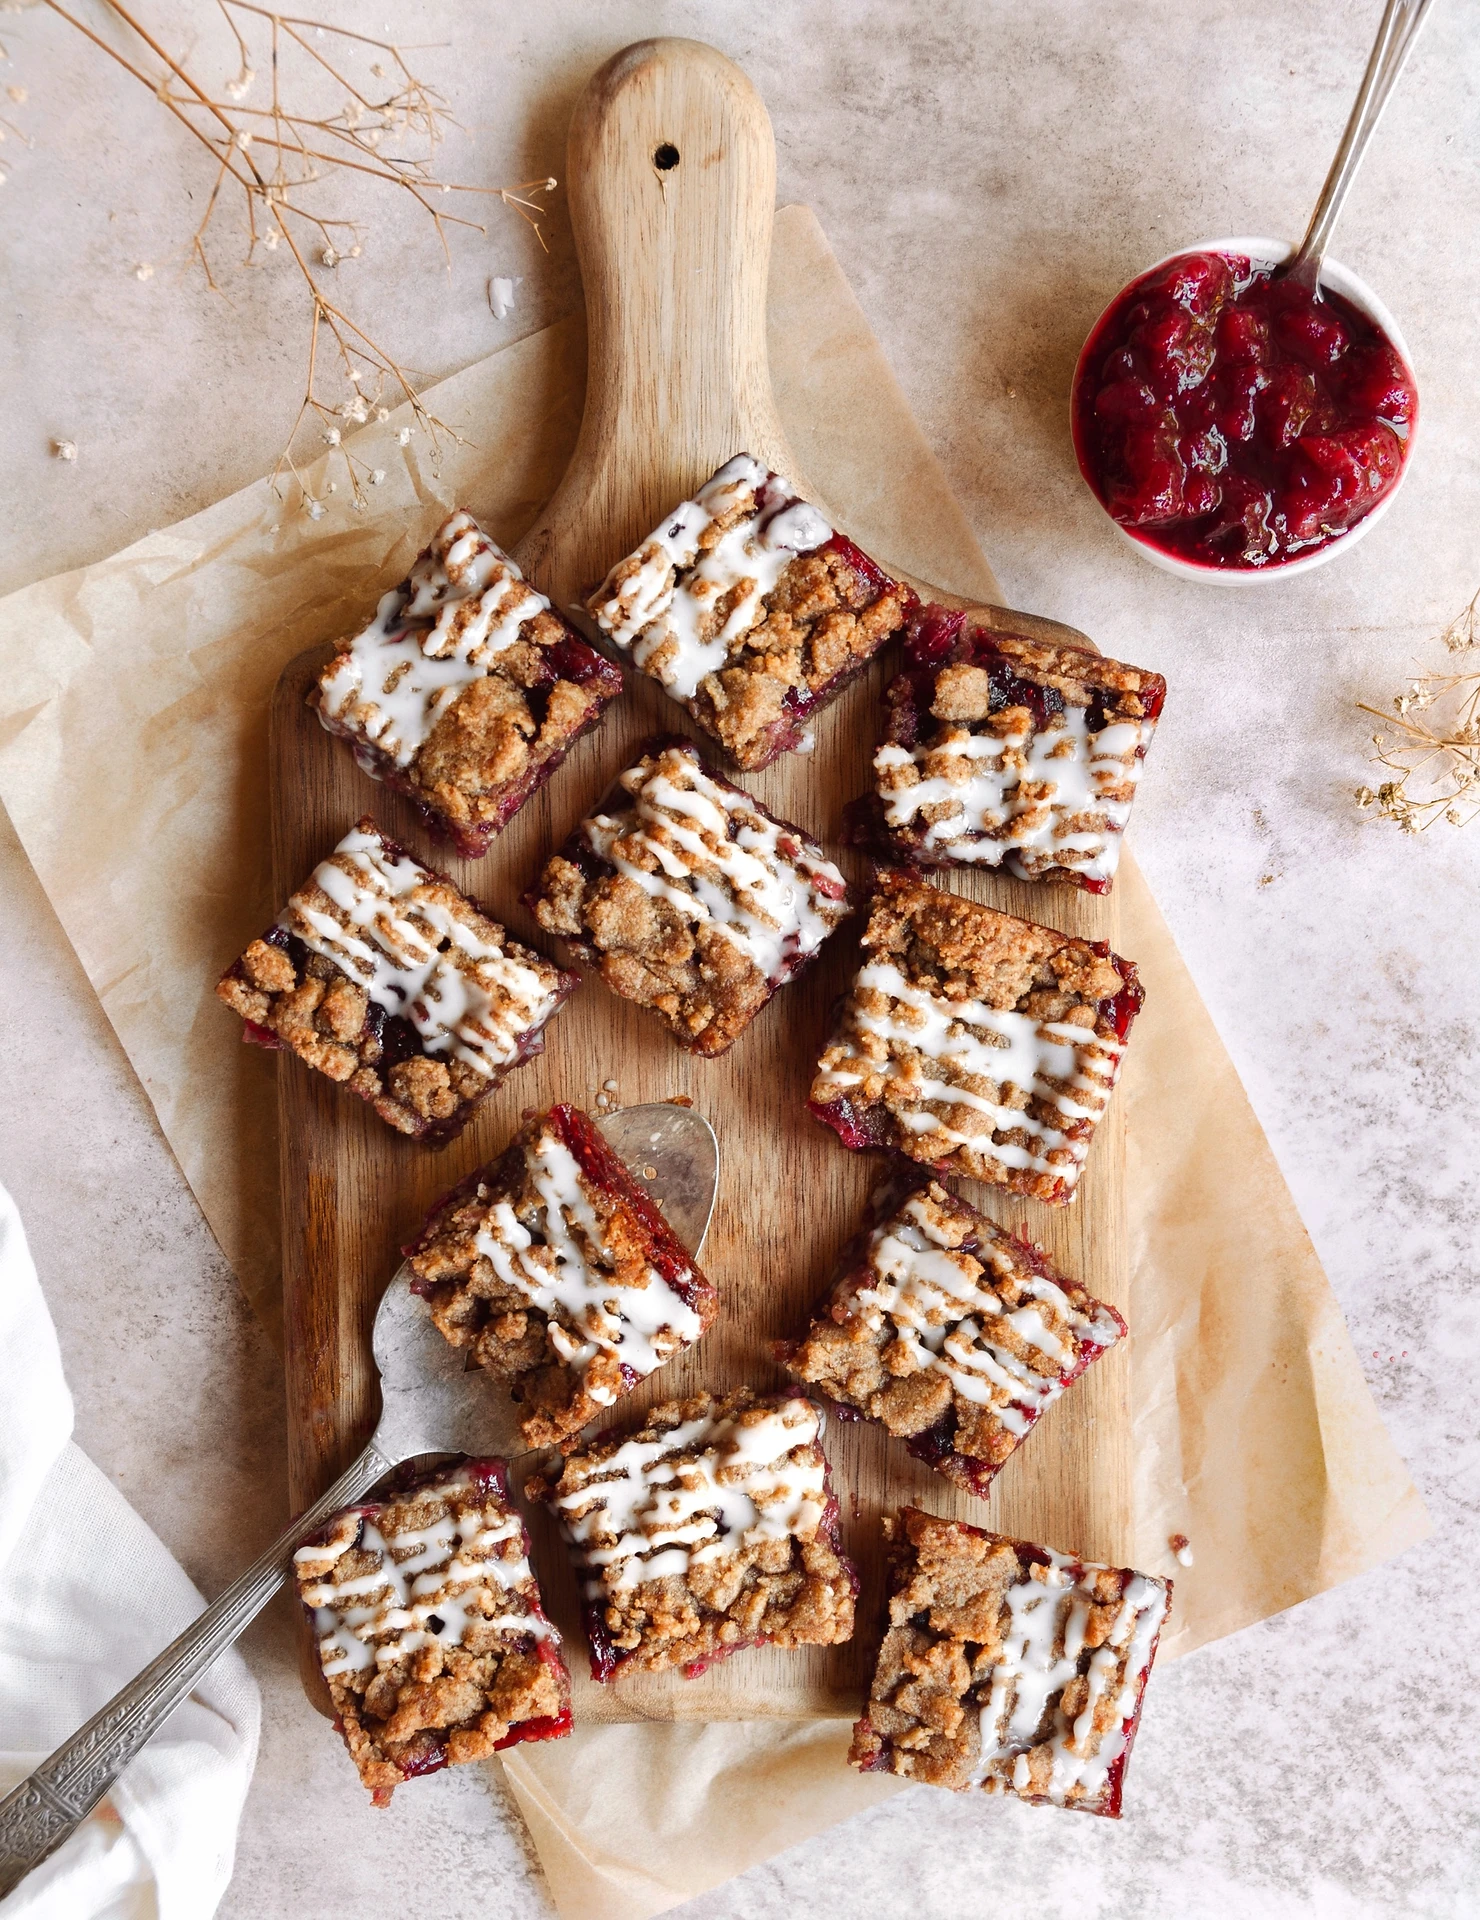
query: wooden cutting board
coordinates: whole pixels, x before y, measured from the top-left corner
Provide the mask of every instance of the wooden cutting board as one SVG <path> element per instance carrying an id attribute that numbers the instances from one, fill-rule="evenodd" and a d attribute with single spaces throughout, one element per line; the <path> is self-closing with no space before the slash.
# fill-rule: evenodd
<path id="1" fill-rule="evenodd" d="M 567 1100 L 589 1107 L 609 1080 L 621 1105 L 687 1094 L 715 1125 L 721 1148 L 720 1195 L 701 1262 L 721 1293 L 722 1315 L 700 1345 L 664 1368 L 618 1409 L 623 1424 L 655 1400 L 739 1384 L 782 1385 L 770 1345 L 801 1328 L 882 1169 L 879 1157 L 847 1154 L 804 1106 L 832 1004 L 857 966 L 856 921 L 839 933 L 798 982 L 783 989 L 727 1056 L 708 1062 L 681 1053 L 654 1019 L 588 981 L 551 1025 L 545 1054 L 516 1072 L 451 1148 L 437 1154 L 395 1135 L 356 1100 L 286 1056 L 279 1065 L 285 1314 L 292 1503 L 301 1510 L 365 1443 L 378 1410 L 369 1334 L 379 1296 L 426 1209 L 465 1173 L 501 1150 L 525 1109 Z M 585 415 L 571 464 L 556 496 L 515 551 L 534 583 L 567 606 L 725 460 L 744 448 L 802 484 L 773 407 L 766 358 L 766 285 L 775 184 L 772 130 L 757 92 L 735 65 L 699 42 L 660 39 L 625 49 L 593 78 L 573 117 L 566 179 L 589 311 L 590 363 Z M 1097 1559 L 1124 1559 L 1130 1523 L 1128 1372 L 1123 1349 L 1097 1364 L 1045 1417 L 984 1503 L 958 1492 L 874 1426 L 830 1422 L 827 1439 L 849 1550 L 864 1574 L 857 1635 L 841 1649 L 749 1651 L 691 1681 L 657 1674 L 598 1688 L 587 1679 L 573 1576 L 544 1511 L 531 1515 L 538 1572 L 570 1647 L 578 1721 L 855 1713 L 867 1682 L 881 1605 L 879 1513 L 905 1500 Z M 652 732 L 685 728 L 684 713 L 641 675 L 481 862 L 457 861 L 431 842 L 408 804 L 368 780 L 304 705 L 323 647 L 291 662 L 277 686 L 272 716 L 273 854 L 277 895 L 283 898 L 366 810 L 421 857 L 443 868 L 519 937 L 547 948 L 517 900 L 544 860 Z M 964 1184 L 965 1197 L 1011 1228 L 1024 1227 L 1056 1262 L 1128 1315 L 1123 1128 L 1113 1101 L 1071 1207 L 1055 1209 Z M 879 662 L 818 720 L 816 749 L 745 780 L 764 803 L 836 849 L 844 803 L 866 790 L 887 666 Z M 945 883 L 991 904 L 1092 939 L 1117 940 L 1115 900 L 976 874 L 952 874 Z M 1069 635 L 1071 630 L 998 608 L 992 619 L 1006 630 Z M 847 501 L 820 501 L 846 532 Z M 839 853 L 851 880 L 863 863 Z"/>

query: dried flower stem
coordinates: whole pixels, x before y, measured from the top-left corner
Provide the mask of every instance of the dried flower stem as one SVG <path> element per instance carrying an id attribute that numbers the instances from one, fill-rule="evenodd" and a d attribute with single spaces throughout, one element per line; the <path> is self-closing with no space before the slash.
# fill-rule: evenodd
<path id="1" fill-rule="evenodd" d="M 1382 721 L 1388 730 L 1373 733 L 1374 760 L 1396 777 L 1356 790 L 1357 803 L 1411 833 L 1425 830 L 1441 818 L 1454 826 L 1466 825 L 1480 813 L 1480 594 L 1480 590 L 1440 637 L 1451 655 L 1467 656 L 1459 672 L 1423 672 L 1393 699 L 1391 712 L 1358 702 L 1358 710 Z"/>
<path id="2" fill-rule="evenodd" d="M 284 244 L 311 295 L 312 312 L 303 398 L 272 477 L 274 485 L 291 472 L 310 517 L 320 518 L 325 502 L 312 494 L 295 457 L 295 446 L 310 420 L 317 420 L 323 442 L 343 457 L 354 508 L 367 506 L 364 484 L 382 478 L 343 446 L 344 429 L 389 416 L 386 391 L 410 404 L 416 430 L 428 435 L 434 461 L 455 432 L 425 408 L 406 369 L 328 296 L 308 254 L 312 243 L 324 269 L 361 254 L 360 225 L 351 219 L 315 212 L 303 203 L 303 191 L 340 172 L 363 176 L 408 193 L 431 219 L 450 271 L 449 225 L 486 231 L 478 222 L 437 208 L 430 196 L 454 193 L 495 196 L 529 224 L 543 247 L 542 206 L 529 196 L 554 190 L 554 178 L 489 189 L 439 179 L 431 169 L 433 153 L 454 121 L 442 97 L 415 76 L 398 45 L 348 29 L 274 11 L 251 0 L 216 0 L 241 57 L 240 73 L 217 100 L 120 0 L 100 1 L 150 51 L 164 71 L 151 74 L 56 0 L 44 0 L 50 10 L 147 88 L 211 155 L 217 167 L 204 212 L 189 242 L 187 261 L 198 264 L 211 291 L 221 292 L 205 245 L 225 190 L 243 195 L 248 263 Z M 282 98 L 284 71 L 290 53 L 341 89 L 347 101 L 337 113 L 322 116 L 296 110 Z M 370 72 L 393 89 L 377 102 L 312 43 L 311 34 L 380 55 Z M 253 24 L 267 33 L 272 102 L 263 108 L 240 105 L 256 78 L 247 28 Z M 343 399 L 328 398 L 330 373 L 319 350 L 326 329 L 335 351 L 328 357 L 349 390 Z M 379 148 L 394 133 L 426 150 L 385 155 Z"/>

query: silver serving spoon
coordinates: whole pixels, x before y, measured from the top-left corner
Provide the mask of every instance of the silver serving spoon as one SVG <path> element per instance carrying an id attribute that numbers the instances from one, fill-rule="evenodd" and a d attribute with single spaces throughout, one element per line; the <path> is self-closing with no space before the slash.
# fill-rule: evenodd
<path id="1" fill-rule="evenodd" d="M 1301 246 L 1275 277 L 1295 281 L 1313 295 L 1318 292 L 1322 263 L 1338 218 L 1365 152 L 1433 0 L 1387 0 L 1385 11 L 1353 109 Z"/>
<path id="2" fill-rule="evenodd" d="M 0 1898 L 54 1851 L 106 1795 L 114 1781 L 218 1656 L 232 1644 L 290 1576 L 294 1548 L 337 1510 L 352 1504 L 395 1466 L 419 1455 L 450 1452 L 513 1456 L 526 1452 L 508 1395 L 494 1390 L 436 1330 L 425 1304 L 410 1292 L 410 1268 L 403 1263 L 380 1302 L 373 1330 L 373 1350 L 381 1381 L 382 1411 L 375 1432 L 361 1455 L 309 1510 L 299 1516 L 247 1570 L 144 1670 L 0 1802 Z M 718 1183 L 718 1144 L 710 1123 L 692 1109 L 661 1103 L 625 1108 L 595 1121 L 618 1156 L 639 1173 L 679 1240 L 697 1255 L 707 1232 Z"/>

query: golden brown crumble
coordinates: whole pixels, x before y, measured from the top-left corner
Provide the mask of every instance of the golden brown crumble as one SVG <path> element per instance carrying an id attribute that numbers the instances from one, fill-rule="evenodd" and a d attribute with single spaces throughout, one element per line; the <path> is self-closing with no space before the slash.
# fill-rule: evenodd
<path id="1" fill-rule="evenodd" d="M 936 678 L 931 708 L 932 715 L 945 720 L 985 720 L 989 717 L 992 688 L 989 674 L 979 666 L 963 663 L 945 667 Z"/>
<path id="2" fill-rule="evenodd" d="M 1087 942 L 972 902 L 897 868 L 880 872 L 862 944 L 865 964 L 843 1006 L 839 1023 L 820 1060 L 811 1093 L 812 1106 L 837 1126 L 846 1111 L 869 1110 L 874 1136 L 866 1144 L 888 1145 L 921 1163 L 1058 1203 L 1070 1199 L 1089 1140 L 1114 1080 L 1124 1043 L 1115 1026 L 1123 1014 L 1126 1028 L 1141 997 L 1132 969 Z M 1023 1017 L 1034 1025 L 1017 1036 L 1040 1050 L 1030 1087 L 990 1077 L 982 1058 L 1012 1053 L 1011 1029 L 989 1019 L 996 1012 Z M 898 975 L 907 994 L 927 996 L 923 1008 L 885 983 Z M 1072 1047 L 1072 1067 L 1066 1078 L 1050 1070 Z M 1129 994 L 1129 1012 L 1113 1003 Z"/>
<path id="3" fill-rule="evenodd" d="M 875 1203 L 874 1222 L 845 1251 L 836 1283 L 817 1311 L 804 1338 L 782 1356 L 791 1373 L 906 1439 L 932 1436 L 922 1455 L 948 1478 L 984 1497 L 993 1475 L 1024 1439 L 1026 1431 L 1069 1381 L 1125 1332 L 1118 1315 L 1049 1264 L 1041 1250 L 1002 1229 L 932 1181 L 907 1193 L 887 1188 Z M 967 1357 L 984 1353 L 991 1364 L 973 1368 Z M 958 1350 L 941 1358 L 946 1340 Z"/>
<path id="4" fill-rule="evenodd" d="M 874 588 L 841 552 L 826 550 L 798 555 L 785 569 L 775 589 L 762 601 L 763 619 L 731 642 L 728 665 L 703 680 L 688 710 L 723 746 L 739 768 L 756 771 L 776 756 L 770 733 L 783 718 L 788 691 L 814 698 L 835 679 L 856 673 L 903 625 L 913 596 L 893 583 L 876 597 Z M 705 640 L 722 625 L 727 612 L 721 601 L 700 631 Z"/>
<path id="5" fill-rule="evenodd" d="M 761 1642 L 784 1647 L 842 1643 L 852 1636 L 857 1578 L 839 1549 L 836 1505 L 828 1488 L 817 1410 L 799 1398 L 763 1397 L 743 1387 L 722 1398 L 704 1394 L 653 1408 L 640 1430 L 604 1435 L 566 1459 L 559 1472 L 529 1482 L 527 1492 L 554 1505 L 587 1588 L 586 1615 L 596 1678 L 610 1678 L 614 1671 L 690 1668 Z M 673 1517 L 665 1508 L 672 1488 L 689 1497 L 682 1517 L 685 1565 L 648 1580 L 632 1578 L 649 1552 L 674 1560 Z M 708 1553 L 706 1543 L 720 1541 L 730 1550 Z"/>
<path id="6" fill-rule="evenodd" d="M 757 618 L 727 639 L 725 664 L 704 676 L 692 698 L 682 703 L 743 771 L 759 770 L 800 741 L 799 718 L 839 690 L 903 625 L 916 599 L 910 589 L 856 565 L 846 541 L 796 554 L 758 605 Z M 674 568 L 665 548 L 650 540 L 620 563 L 586 602 L 594 617 L 620 620 L 624 596 L 644 573 L 652 570 L 682 590 L 692 568 Z M 743 578 L 713 598 L 694 621 L 693 640 L 702 645 L 714 641 L 755 588 L 756 580 Z M 696 565 L 757 510 L 756 494 L 747 488 L 699 534 Z M 672 636 L 647 655 L 642 670 L 662 680 L 680 647 Z"/>
<path id="7" fill-rule="evenodd" d="M 467 1348 L 474 1363 L 510 1390 L 521 1409 L 520 1430 L 528 1447 L 571 1446 L 580 1428 L 609 1408 L 643 1376 L 624 1374 L 620 1351 L 572 1352 L 589 1344 L 591 1317 L 602 1325 L 630 1299 L 678 1285 L 674 1319 L 687 1306 L 700 1323 L 664 1321 L 649 1339 L 660 1361 L 681 1350 L 711 1324 L 719 1307 L 714 1289 L 646 1205 L 615 1156 L 605 1153 L 602 1183 L 581 1177 L 579 1201 L 562 1211 L 567 1284 L 575 1259 L 584 1263 L 593 1293 L 583 1313 L 535 1303 L 529 1291 L 497 1272 L 490 1250 L 526 1274 L 555 1276 L 558 1256 L 549 1220 L 545 1156 L 565 1145 L 566 1129 L 547 1115 L 531 1118 L 499 1159 L 472 1176 L 433 1211 L 408 1258 L 436 1325 L 452 1345 Z M 618 1345 L 633 1346 L 630 1334 L 617 1327 Z M 516 1242 L 527 1235 L 530 1245 L 516 1253 Z"/>
<path id="8" fill-rule="evenodd" d="M 489 1074 L 451 1052 L 443 1059 L 420 1053 L 386 1062 L 384 1011 L 332 959 L 305 946 L 298 936 L 310 927 L 305 915 L 325 916 L 356 939 L 370 939 L 390 961 L 407 960 L 389 917 L 378 920 L 372 934 L 353 925 L 347 912 L 311 877 L 291 897 L 275 929 L 252 943 L 216 985 L 217 997 L 240 1016 L 296 1053 L 307 1065 L 363 1097 L 389 1126 L 407 1135 L 449 1131 L 503 1076 Z M 481 944 L 495 948 L 534 974 L 544 993 L 563 995 L 573 983 L 541 956 L 515 942 L 445 877 L 425 868 L 423 880 L 397 910 L 421 938 L 435 947 L 443 936 L 427 917 L 428 908 L 450 916 Z M 491 1001 L 493 1017 L 514 1018 L 518 1002 L 484 971 L 479 986 Z M 444 954 L 448 964 L 472 978 L 479 962 L 453 946 Z M 367 816 L 355 830 L 400 853 Z M 328 862 L 353 879 L 357 870 L 341 849 Z"/>
<path id="9" fill-rule="evenodd" d="M 480 672 L 442 707 L 428 707 L 429 729 L 405 764 L 384 752 L 377 729 L 386 720 L 376 694 L 390 692 L 407 669 L 404 661 L 387 676 L 377 657 L 377 640 L 389 645 L 406 634 L 422 640 L 441 622 L 437 659 L 456 655 L 468 628 L 486 619 L 485 596 L 519 590 L 536 603 L 512 564 L 462 509 L 443 524 L 398 590 L 400 600 L 389 632 L 380 626 L 341 638 L 308 697 L 327 729 L 350 742 L 365 769 L 410 797 L 470 855 L 477 855 L 620 690 L 620 675 L 547 606 L 529 613 L 510 642 L 480 661 Z M 470 597 L 441 601 L 428 611 L 409 612 L 425 595 L 431 567 L 444 569 L 443 589 L 460 589 Z M 364 654 L 364 680 L 347 693 L 337 681 L 348 659 Z M 459 567 L 452 556 L 460 543 L 473 548 L 468 562 Z M 475 567 L 486 570 L 482 594 L 475 590 Z"/>
<path id="10" fill-rule="evenodd" d="M 1158 709 L 1166 690 L 1163 676 L 1113 660 L 1091 648 L 1024 637 L 997 630 L 989 618 L 968 613 L 962 630 L 968 634 L 980 630 L 1020 679 L 1057 690 L 1069 705 L 1089 706 L 1097 694 L 1114 696 L 1104 702 L 1110 711 L 1125 718 L 1143 718 Z"/>
<path id="11" fill-rule="evenodd" d="M 540 651 L 568 638 L 564 625 L 550 613 L 542 612 L 524 625 L 521 641 L 498 656 L 485 677 L 474 681 L 441 714 L 405 774 L 445 819 L 461 827 L 473 827 L 497 817 L 505 789 L 555 754 L 563 752 L 598 713 L 604 698 L 595 685 L 558 680 L 542 692 L 543 716 L 538 715 L 531 694 L 544 670 Z"/>
<path id="12" fill-rule="evenodd" d="M 363 1782 L 383 1806 L 396 1786 L 417 1773 L 487 1758 L 521 1726 L 539 1721 L 538 1738 L 557 1732 L 569 1709 L 569 1681 L 555 1632 L 545 1620 L 522 1524 L 481 1470 L 496 1463 L 469 1463 L 386 1500 L 339 1514 L 294 1558 L 298 1592 L 311 1620 L 343 1738 Z M 415 1562 L 415 1576 L 394 1571 L 402 1560 Z"/>
<path id="13" fill-rule="evenodd" d="M 1100 1814 L 1119 1815 L 1121 1774 L 1171 1586 L 1128 1569 L 1090 1566 L 1010 1538 L 907 1508 L 883 1521 L 891 1581 L 888 1620 L 863 1718 L 855 1726 L 849 1761 L 862 1771 L 890 1771 L 914 1781 L 961 1791 L 1003 1792 Z M 1020 1714 L 1019 1676 L 1043 1689 L 1039 1711 Z"/>
<path id="14" fill-rule="evenodd" d="M 787 931 L 753 892 L 742 903 L 760 929 L 748 952 L 739 914 L 727 922 L 670 898 L 677 891 L 698 902 L 699 879 L 735 896 L 726 865 L 737 853 L 734 838 L 720 836 L 691 815 L 670 813 L 657 795 L 662 782 L 736 796 L 740 791 L 706 773 L 693 750 L 670 745 L 648 755 L 624 775 L 592 820 L 582 822 L 563 849 L 548 860 L 529 904 L 541 929 L 567 940 L 579 957 L 598 968 L 605 983 L 619 995 L 655 1012 L 685 1048 L 709 1056 L 725 1052 L 767 1002 L 779 981 L 752 954 L 767 951 L 766 933 Z M 753 843 L 750 851 L 795 885 L 797 900 L 787 906 L 801 938 L 786 953 L 778 978 L 791 977 L 850 911 L 842 876 L 812 841 L 741 794 L 746 808 L 726 817 L 744 828 L 779 828 L 770 854 Z M 650 892 L 622 866 L 660 878 L 664 890 Z M 695 852 L 695 832 L 705 852 Z"/>

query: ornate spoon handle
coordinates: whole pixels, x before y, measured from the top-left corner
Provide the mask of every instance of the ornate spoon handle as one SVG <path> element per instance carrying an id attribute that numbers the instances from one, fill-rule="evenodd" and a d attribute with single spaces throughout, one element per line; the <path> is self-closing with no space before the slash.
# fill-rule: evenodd
<path id="1" fill-rule="evenodd" d="M 285 1581 L 296 1545 L 324 1519 L 362 1494 L 392 1467 L 373 1442 L 313 1506 L 297 1518 L 237 1580 L 139 1674 L 27 1778 L 0 1801 L 0 1899 L 55 1850 L 106 1795 L 116 1779 L 208 1667 L 234 1641 Z"/>
<path id="2" fill-rule="evenodd" d="M 1281 275 L 1307 287 L 1313 293 L 1317 290 L 1322 262 L 1343 205 L 1369 143 L 1428 12 L 1432 0 L 1388 0 L 1353 109 L 1300 248 Z"/>

